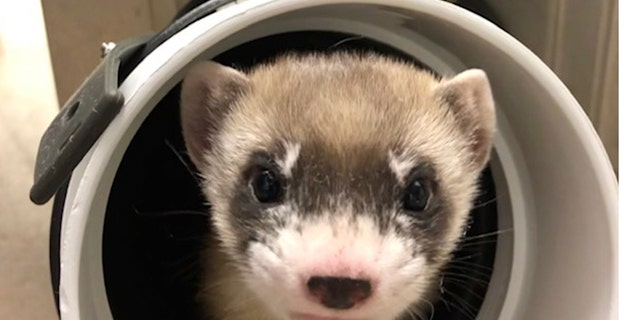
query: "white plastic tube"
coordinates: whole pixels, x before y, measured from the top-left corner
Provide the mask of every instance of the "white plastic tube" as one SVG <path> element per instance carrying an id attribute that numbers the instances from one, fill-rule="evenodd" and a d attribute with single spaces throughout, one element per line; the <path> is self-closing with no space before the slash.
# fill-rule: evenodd
<path id="1" fill-rule="evenodd" d="M 493 277 L 478 319 L 581 319 L 590 320 L 617 319 L 617 182 L 601 142 L 580 106 L 559 79 L 528 49 L 497 27 L 467 11 L 443 1 L 417 0 L 244 0 L 230 5 L 192 24 L 165 42 L 141 62 L 122 84 L 121 89 L 125 97 L 125 106 L 74 172 L 66 198 L 61 232 L 60 305 L 62 319 L 111 319 L 102 273 L 101 246 L 103 221 L 110 187 L 127 146 L 145 118 L 163 96 L 179 82 L 187 65 L 198 59 L 207 59 L 246 41 L 286 31 L 322 30 L 361 34 L 401 50 L 444 74 L 451 74 L 469 67 L 479 67 L 486 70 L 492 83 L 498 107 L 498 133 L 495 143 L 495 155 L 491 163 L 497 188 L 500 224 L 513 229 L 513 234 L 500 236 Z"/>

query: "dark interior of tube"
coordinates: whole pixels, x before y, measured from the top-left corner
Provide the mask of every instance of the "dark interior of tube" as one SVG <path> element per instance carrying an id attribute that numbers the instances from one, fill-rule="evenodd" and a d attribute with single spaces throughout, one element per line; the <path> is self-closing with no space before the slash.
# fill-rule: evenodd
<path id="1" fill-rule="evenodd" d="M 209 214 L 199 190 L 195 169 L 186 154 L 179 123 L 178 100 L 179 84 L 163 98 L 145 120 L 130 144 L 118 169 L 109 198 L 103 232 L 103 262 L 105 283 L 110 307 L 115 319 L 200 319 L 194 299 L 198 281 L 198 257 L 204 241 L 209 235 Z M 496 194 L 491 172 L 487 167 L 482 177 L 481 189 L 463 242 L 452 263 L 445 271 L 441 290 L 442 298 L 434 302 L 434 308 L 423 310 L 422 319 L 447 320 L 475 319 L 484 299 L 492 273 L 497 237 L 492 234 L 497 228 Z M 235 67 L 245 69 L 287 51 L 371 50 L 417 63 L 412 57 L 386 45 L 351 35 L 320 31 L 279 34 L 245 43 L 217 56 L 213 60 Z"/>

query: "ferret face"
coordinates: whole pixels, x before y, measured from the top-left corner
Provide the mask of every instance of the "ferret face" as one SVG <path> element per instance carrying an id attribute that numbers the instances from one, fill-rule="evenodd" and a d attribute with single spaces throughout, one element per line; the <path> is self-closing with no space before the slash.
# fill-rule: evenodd
<path id="1" fill-rule="evenodd" d="M 448 260 L 460 237 L 476 190 L 476 181 L 488 158 L 495 122 L 490 88 L 485 74 L 478 70 L 466 71 L 450 79 L 439 81 L 429 74 L 406 64 L 373 55 L 287 56 L 245 74 L 211 62 L 199 63 L 189 70 L 183 82 L 181 116 L 188 153 L 203 177 L 203 191 L 212 205 L 213 225 L 221 250 L 237 272 L 242 286 L 267 308 L 273 319 L 396 319 L 428 304 L 439 284 L 439 273 Z"/>

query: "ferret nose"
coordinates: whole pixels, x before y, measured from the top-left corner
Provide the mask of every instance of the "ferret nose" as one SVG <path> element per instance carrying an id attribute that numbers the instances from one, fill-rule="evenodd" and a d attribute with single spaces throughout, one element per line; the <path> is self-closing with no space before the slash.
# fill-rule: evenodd
<path id="1" fill-rule="evenodd" d="M 325 307 L 333 309 L 339 309 L 343 310 L 352 308 L 356 304 L 367 299 L 371 294 L 371 284 L 369 280 L 348 278 L 344 277 L 321 277 L 315 276 L 308 279 L 307 286 L 311 295 L 317 298 Z"/>

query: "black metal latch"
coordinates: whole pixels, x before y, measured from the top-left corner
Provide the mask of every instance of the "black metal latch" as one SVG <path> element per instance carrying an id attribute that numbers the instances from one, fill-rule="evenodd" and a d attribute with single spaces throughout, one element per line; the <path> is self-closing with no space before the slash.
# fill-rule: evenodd
<path id="1" fill-rule="evenodd" d="M 106 45 L 102 50 L 109 50 L 101 63 L 85 81 L 64 107 L 46 131 L 41 140 L 35 165 L 35 180 L 30 192 L 31 201 L 37 204 L 45 204 L 65 182 L 77 165 L 94 144 L 123 106 L 124 98 L 118 89 L 120 79 L 125 77 L 140 61 L 161 44 L 178 32 L 199 19 L 215 12 L 221 7 L 235 0 L 193 0 L 179 14 L 171 24 L 158 34 L 133 38 L 121 42 L 114 46 Z"/>
<path id="2" fill-rule="evenodd" d="M 124 97 L 118 89 L 120 65 L 146 44 L 151 36 L 143 36 L 125 40 L 112 47 L 102 48 L 109 49 L 100 64 L 83 83 L 78 91 L 71 97 L 45 132 L 40 142 L 35 168 L 34 184 L 30 192 L 30 200 L 37 204 L 44 204 L 55 194 L 121 109 L 124 103 Z"/>

